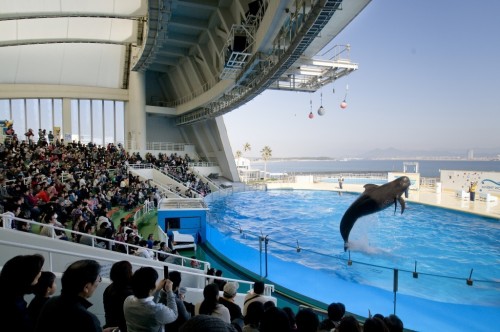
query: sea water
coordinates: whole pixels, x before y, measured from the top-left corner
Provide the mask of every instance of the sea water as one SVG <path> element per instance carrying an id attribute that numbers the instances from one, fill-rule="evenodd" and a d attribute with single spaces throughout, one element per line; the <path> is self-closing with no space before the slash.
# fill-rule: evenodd
<path id="1" fill-rule="evenodd" d="M 276 190 L 273 191 L 244 192 L 222 197 L 214 197 L 207 202 L 210 208 L 210 219 L 217 222 L 217 227 L 235 239 L 255 249 L 259 248 L 259 235 L 267 236 L 269 253 L 285 261 L 295 261 L 309 268 L 324 271 L 336 278 L 389 290 L 393 289 L 393 270 L 399 269 L 399 292 L 405 294 L 442 302 L 500 306 L 500 220 L 409 202 L 403 214 L 391 207 L 380 212 L 360 218 L 355 224 L 350 235 L 351 252 L 344 252 L 342 239 L 339 232 L 339 224 L 344 212 L 359 195 L 324 191 Z M 469 278 L 474 282 L 470 287 L 465 282 Z M 353 261 L 352 267 L 345 263 L 349 258 Z M 417 278 L 412 277 L 416 270 Z"/>
<path id="2" fill-rule="evenodd" d="M 459 170 L 500 172 L 500 161 L 484 161 L 474 160 L 470 161 L 458 160 L 380 160 L 349 160 L 345 161 L 333 160 L 273 160 L 267 162 L 267 166 L 262 162 L 252 162 L 252 168 L 264 170 L 264 167 L 268 172 L 275 173 L 286 173 L 290 174 L 297 173 L 323 173 L 354 172 L 402 172 L 404 169 L 404 162 L 409 162 L 418 163 L 419 169 L 419 173 L 424 177 L 440 177 L 440 170 Z M 408 172 L 413 172 L 413 169 L 409 169 Z"/>

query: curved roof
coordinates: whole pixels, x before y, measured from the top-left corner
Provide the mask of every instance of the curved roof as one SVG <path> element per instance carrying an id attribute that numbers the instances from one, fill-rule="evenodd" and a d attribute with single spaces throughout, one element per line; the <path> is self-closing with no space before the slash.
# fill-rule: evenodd
<path id="1" fill-rule="evenodd" d="M 357 68 L 356 64 L 335 64 L 332 58 L 316 62 L 311 57 L 324 48 L 371 0 L 319 0 L 308 2 L 297 2 L 292 0 L 63 0 L 0 0 L 0 84 L 46 84 L 51 85 L 127 89 L 130 70 L 143 72 L 146 79 L 146 104 L 171 107 L 181 123 L 189 123 L 218 116 L 249 100 L 266 88 L 314 90 L 329 80 L 334 80 Z"/>

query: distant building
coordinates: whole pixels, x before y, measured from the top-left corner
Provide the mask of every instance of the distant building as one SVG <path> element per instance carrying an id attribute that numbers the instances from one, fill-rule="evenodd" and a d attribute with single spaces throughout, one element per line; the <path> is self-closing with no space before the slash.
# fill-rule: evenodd
<path id="1" fill-rule="evenodd" d="M 474 158 L 474 151 L 475 150 L 472 149 L 468 150 L 467 155 L 467 160 L 473 160 Z"/>
<path id="2" fill-rule="evenodd" d="M 246 158 L 241 157 L 235 159 L 236 165 L 240 179 L 241 182 L 247 183 L 253 181 L 258 181 L 261 177 L 261 171 L 258 169 L 252 169 L 251 166 L 250 160 Z"/>

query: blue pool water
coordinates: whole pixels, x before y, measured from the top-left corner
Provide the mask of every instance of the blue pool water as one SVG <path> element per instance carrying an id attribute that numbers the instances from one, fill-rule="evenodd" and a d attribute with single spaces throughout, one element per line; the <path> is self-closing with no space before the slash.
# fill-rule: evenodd
<path id="1" fill-rule="evenodd" d="M 323 191 L 275 191 L 244 192 L 222 197 L 213 196 L 208 202 L 210 209 L 210 220 L 222 232 L 247 246 L 259 249 L 258 235 L 269 236 L 268 250 L 270 254 L 285 261 L 294 261 L 310 268 L 320 270 L 340 279 L 393 291 L 394 268 L 399 270 L 398 289 L 400 293 L 441 302 L 490 306 L 500 306 L 500 222 L 497 220 L 409 202 L 403 215 L 391 208 L 359 219 L 354 226 L 350 235 L 351 253 L 343 251 L 343 241 L 339 233 L 339 224 L 344 212 L 358 195 Z M 472 271 L 473 286 L 465 285 Z M 412 278 L 416 266 L 419 278 Z M 345 263 L 350 258 L 353 262 L 352 267 Z"/>

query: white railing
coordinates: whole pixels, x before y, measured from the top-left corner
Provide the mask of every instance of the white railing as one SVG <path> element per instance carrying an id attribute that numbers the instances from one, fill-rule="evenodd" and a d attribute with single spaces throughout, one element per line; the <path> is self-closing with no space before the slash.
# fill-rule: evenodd
<path id="1" fill-rule="evenodd" d="M 141 209 L 136 211 L 133 218 L 134 222 L 139 219 L 143 216 L 151 211 L 157 210 L 156 209 L 154 202 L 148 202 L 144 204 Z"/>
<path id="2" fill-rule="evenodd" d="M 56 230 L 63 233 L 68 237 L 68 241 L 72 242 L 73 236 L 81 236 L 90 237 L 92 240 L 89 246 L 105 250 L 110 250 L 113 246 L 122 245 L 124 246 L 126 255 L 130 255 L 131 251 L 130 249 L 133 248 L 137 249 L 142 248 L 139 246 L 106 238 L 105 238 L 90 234 L 67 229 L 63 227 L 54 226 L 50 224 L 46 224 L 34 221 L 15 217 L 11 217 L 5 214 L 0 214 L 3 220 L 11 220 L 17 222 L 24 222 L 30 224 L 30 228 L 31 230 L 33 225 L 37 225 L 41 227 L 47 227 L 52 228 L 51 236 L 54 240 L 61 241 L 65 241 L 58 238 L 57 239 Z M 153 252 L 156 258 L 160 254 L 173 256 L 180 259 L 181 266 L 191 266 L 191 260 L 198 261 L 194 259 L 172 254 L 157 250 L 151 249 L 147 249 Z M 205 273 L 210 268 L 210 264 L 207 262 L 201 262 Z M 99 242 L 108 243 L 108 249 L 104 249 L 96 245 Z M 75 244 L 86 245 L 75 242 L 74 242 Z M 43 235 L 37 234 L 43 236 Z"/>
<path id="3" fill-rule="evenodd" d="M 194 149 L 194 144 L 188 143 L 184 143 L 164 142 L 146 142 L 146 149 L 149 150 L 153 150 L 174 151 L 187 151 L 191 149 L 195 150 Z"/>
<path id="4" fill-rule="evenodd" d="M 218 163 L 214 162 L 189 162 L 188 165 L 188 167 L 214 167 L 219 166 Z"/>

